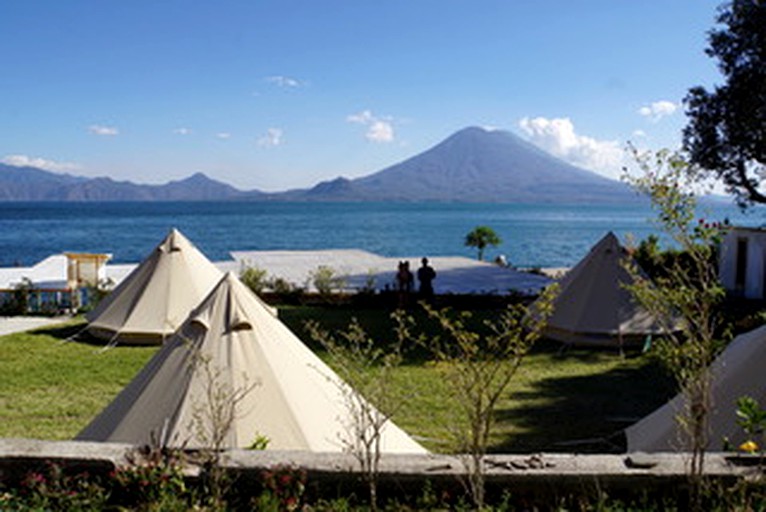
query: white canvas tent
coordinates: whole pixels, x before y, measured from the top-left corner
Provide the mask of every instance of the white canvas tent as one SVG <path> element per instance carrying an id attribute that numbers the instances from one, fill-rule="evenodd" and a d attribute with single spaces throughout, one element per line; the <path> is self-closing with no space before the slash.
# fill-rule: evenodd
<path id="1" fill-rule="evenodd" d="M 88 322 L 87 331 L 105 340 L 148 344 L 157 344 L 176 331 L 192 309 L 197 306 L 221 278 L 222 274 L 193 244 L 176 229 L 172 229 L 167 236 L 140 265 L 133 270 L 93 311 L 86 315 Z"/>
<path id="2" fill-rule="evenodd" d="M 355 441 L 350 431 L 355 425 L 341 389 L 346 385 L 282 323 L 231 273 L 227 274 L 180 328 L 106 409 L 78 435 L 77 439 L 142 444 L 156 438 L 176 446 L 198 447 L 207 445 L 199 430 L 209 431 L 211 402 L 207 399 L 211 387 L 232 393 L 250 389 L 237 404 L 236 414 L 230 429 L 226 431 L 225 448 L 248 447 L 259 435 L 269 439 L 268 449 L 337 452 L 347 450 Z M 390 421 L 382 432 L 381 451 L 389 453 L 425 453 L 424 449 Z"/>
<path id="3" fill-rule="evenodd" d="M 746 395 L 756 399 L 762 407 L 766 405 L 766 381 L 763 377 L 763 369 L 766 362 L 766 325 L 736 337 L 711 365 L 710 374 L 712 381 L 711 406 L 707 431 L 709 441 L 708 450 L 722 450 L 724 438 L 728 438 L 733 445 L 737 446 L 746 440 L 743 431 L 736 423 L 736 400 Z M 627 429 L 626 434 L 629 451 L 663 452 L 668 451 L 682 451 L 689 448 L 688 437 L 684 433 L 678 421 L 678 416 L 683 414 L 688 402 L 682 394 L 678 394 L 669 402 Z"/>
<path id="4" fill-rule="evenodd" d="M 637 305 L 630 292 L 623 286 L 632 282 L 632 278 L 622 263 L 625 251 L 614 234 L 609 231 L 580 262 L 565 275 L 559 283 L 559 293 L 553 304 L 553 313 L 549 319 L 545 336 L 568 344 L 613 346 L 628 343 L 643 342 L 646 336 L 661 331 L 650 314 Z"/>

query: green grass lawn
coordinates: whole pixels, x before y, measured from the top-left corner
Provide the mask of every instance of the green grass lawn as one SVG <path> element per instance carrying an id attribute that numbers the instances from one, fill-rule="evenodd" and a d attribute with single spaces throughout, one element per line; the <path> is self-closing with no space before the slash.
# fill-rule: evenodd
<path id="1" fill-rule="evenodd" d="M 560 355 L 558 344 L 542 341 L 529 355 L 498 409 L 496 429 L 492 439 L 492 451 L 506 452 L 553 451 L 604 451 L 610 447 L 602 443 L 582 443 L 581 440 L 607 437 L 662 404 L 673 391 L 670 382 L 649 359 L 639 356 L 621 357 L 616 351 L 571 349 Z M 67 439 L 72 437 L 102 409 L 148 360 L 157 347 L 119 347 L 100 353 L 97 345 L 60 341 L 82 327 L 81 322 L 68 325 L 0 337 L 0 437 L 24 437 L 48 439 Z M 450 451 L 449 428 L 455 406 L 441 372 L 421 352 L 413 354 L 397 372 L 393 383 L 406 398 L 394 421 L 433 451 Z M 280 318 L 305 340 L 304 321 L 314 318 L 328 329 L 344 328 L 354 316 L 375 339 L 384 339 L 392 323 L 384 310 L 352 310 L 348 308 L 295 307 L 280 310 Z M 492 316 L 493 310 L 477 311 L 477 317 Z"/>
<path id="2" fill-rule="evenodd" d="M 598 441 L 609 437 L 666 402 L 674 393 L 673 383 L 650 357 L 633 354 L 624 357 L 615 349 L 571 348 L 562 352 L 560 343 L 544 340 L 539 342 L 525 360 L 498 408 L 491 449 L 498 452 L 564 451 L 597 452 L 618 449 L 609 442 Z M 399 425 L 433 451 L 450 451 L 449 425 L 454 421 L 455 406 L 442 373 L 426 360 L 423 352 L 415 349 L 408 362 L 398 370 L 395 384 L 407 398 L 395 419 Z M 377 341 L 390 336 L 393 323 L 387 312 L 376 309 L 350 311 L 343 308 L 300 307 L 280 309 L 280 318 L 316 351 L 303 327 L 305 320 L 315 319 L 328 329 L 344 329 L 353 316 Z M 478 323 L 497 314 L 497 309 L 472 311 Z M 429 321 L 415 312 L 417 324 L 429 326 Z"/>
<path id="3" fill-rule="evenodd" d="M 83 326 L 82 321 L 70 324 L 0 337 L 0 437 L 25 437 L 57 440 L 72 438 L 121 390 L 156 351 L 156 347 L 121 347 L 99 353 L 99 346 L 76 342 L 61 342 L 68 336 L 77 332 Z"/>

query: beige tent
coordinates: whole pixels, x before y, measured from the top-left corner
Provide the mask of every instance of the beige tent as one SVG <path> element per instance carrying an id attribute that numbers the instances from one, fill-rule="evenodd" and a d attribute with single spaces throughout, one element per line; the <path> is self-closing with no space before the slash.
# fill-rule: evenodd
<path id="1" fill-rule="evenodd" d="M 220 279 L 222 274 L 195 246 L 176 229 L 172 229 L 168 235 L 136 269 L 132 272 L 91 312 L 85 317 L 88 321 L 88 331 L 97 336 L 112 341 L 157 344 L 173 333 Z"/>
<path id="2" fill-rule="evenodd" d="M 636 304 L 629 290 L 623 286 L 632 282 L 632 278 L 622 263 L 625 253 L 616 236 L 609 231 L 577 265 L 568 272 L 560 282 L 559 294 L 553 304 L 554 309 L 545 333 L 547 337 L 569 344 L 611 346 L 630 343 L 643 342 L 647 335 L 659 332 L 659 326 L 655 324 L 651 315 Z"/>
<path id="3" fill-rule="evenodd" d="M 736 401 L 741 397 L 746 395 L 756 399 L 762 407 L 766 405 L 766 381 L 763 377 L 763 369 L 766 362 L 766 325 L 736 337 L 711 365 L 712 391 L 712 406 L 708 420 L 708 449 L 721 450 L 723 446 L 723 439 L 728 438 L 733 445 L 737 446 L 746 440 L 743 431 L 736 423 Z M 688 439 L 678 422 L 678 418 L 683 415 L 687 402 L 683 395 L 679 394 L 666 404 L 627 429 L 626 433 L 629 451 L 645 451 L 649 452 L 672 451 L 680 451 L 688 449 Z"/>
<path id="4" fill-rule="evenodd" d="M 345 384 L 282 323 L 231 273 L 227 273 L 205 300 L 141 371 L 100 415 L 78 435 L 77 439 L 141 444 L 149 442 L 152 436 L 171 445 L 192 447 L 209 446 L 212 411 L 220 410 L 221 400 L 209 400 L 211 390 L 222 390 L 224 395 L 241 394 L 230 429 L 226 431 L 224 448 L 248 447 L 259 435 L 268 439 L 268 449 L 331 452 L 345 451 L 354 443 L 350 431 L 355 425 L 344 394 Z M 384 453 L 425 453 L 424 449 L 390 421 L 383 430 L 381 448 Z"/>

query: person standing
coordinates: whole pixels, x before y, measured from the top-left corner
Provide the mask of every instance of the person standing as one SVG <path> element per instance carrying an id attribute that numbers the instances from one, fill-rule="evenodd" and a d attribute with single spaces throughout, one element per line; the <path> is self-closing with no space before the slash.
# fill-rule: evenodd
<path id="1" fill-rule="evenodd" d="M 399 308 L 404 308 L 408 306 L 410 292 L 412 291 L 414 279 L 411 271 L 410 270 L 409 261 L 400 261 L 398 265 L 398 270 L 396 276 L 396 283 L 399 299 L 398 304 Z"/>
<path id="2" fill-rule="evenodd" d="M 428 258 L 424 257 L 421 261 L 422 265 L 417 272 L 417 276 L 419 283 L 419 290 L 421 298 L 429 301 L 434 297 L 433 281 L 436 277 L 436 271 L 428 264 L 429 262 Z"/>

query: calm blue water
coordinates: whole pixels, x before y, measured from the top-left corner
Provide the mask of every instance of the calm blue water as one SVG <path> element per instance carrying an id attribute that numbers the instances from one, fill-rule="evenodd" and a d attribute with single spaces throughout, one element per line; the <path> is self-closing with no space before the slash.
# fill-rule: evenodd
<path id="1" fill-rule="evenodd" d="M 477 225 L 489 225 L 504 241 L 500 247 L 487 249 L 489 259 L 502 252 L 513 264 L 521 266 L 568 266 L 578 261 L 597 240 L 611 229 L 621 237 L 630 233 L 640 239 L 655 231 L 648 205 L 564 205 L 389 203 L 298 203 L 176 202 L 171 203 L 0 203 L 0 267 L 16 264 L 30 265 L 52 254 L 67 251 L 113 253 L 115 262 L 139 262 L 165 236 L 171 227 L 177 227 L 212 260 L 229 259 L 228 252 L 234 250 L 298 250 L 338 248 L 359 248 L 385 256 L 458 255 L 474 257 L 475 251 L 463 246 L 464 235 Z M 760 208 L 744 215 L 732 205 L 713 205 L 701 216 L 722 221 L 727 216 L 734 224 L 759 225 L 766 223 L 766 214 Z"/>

